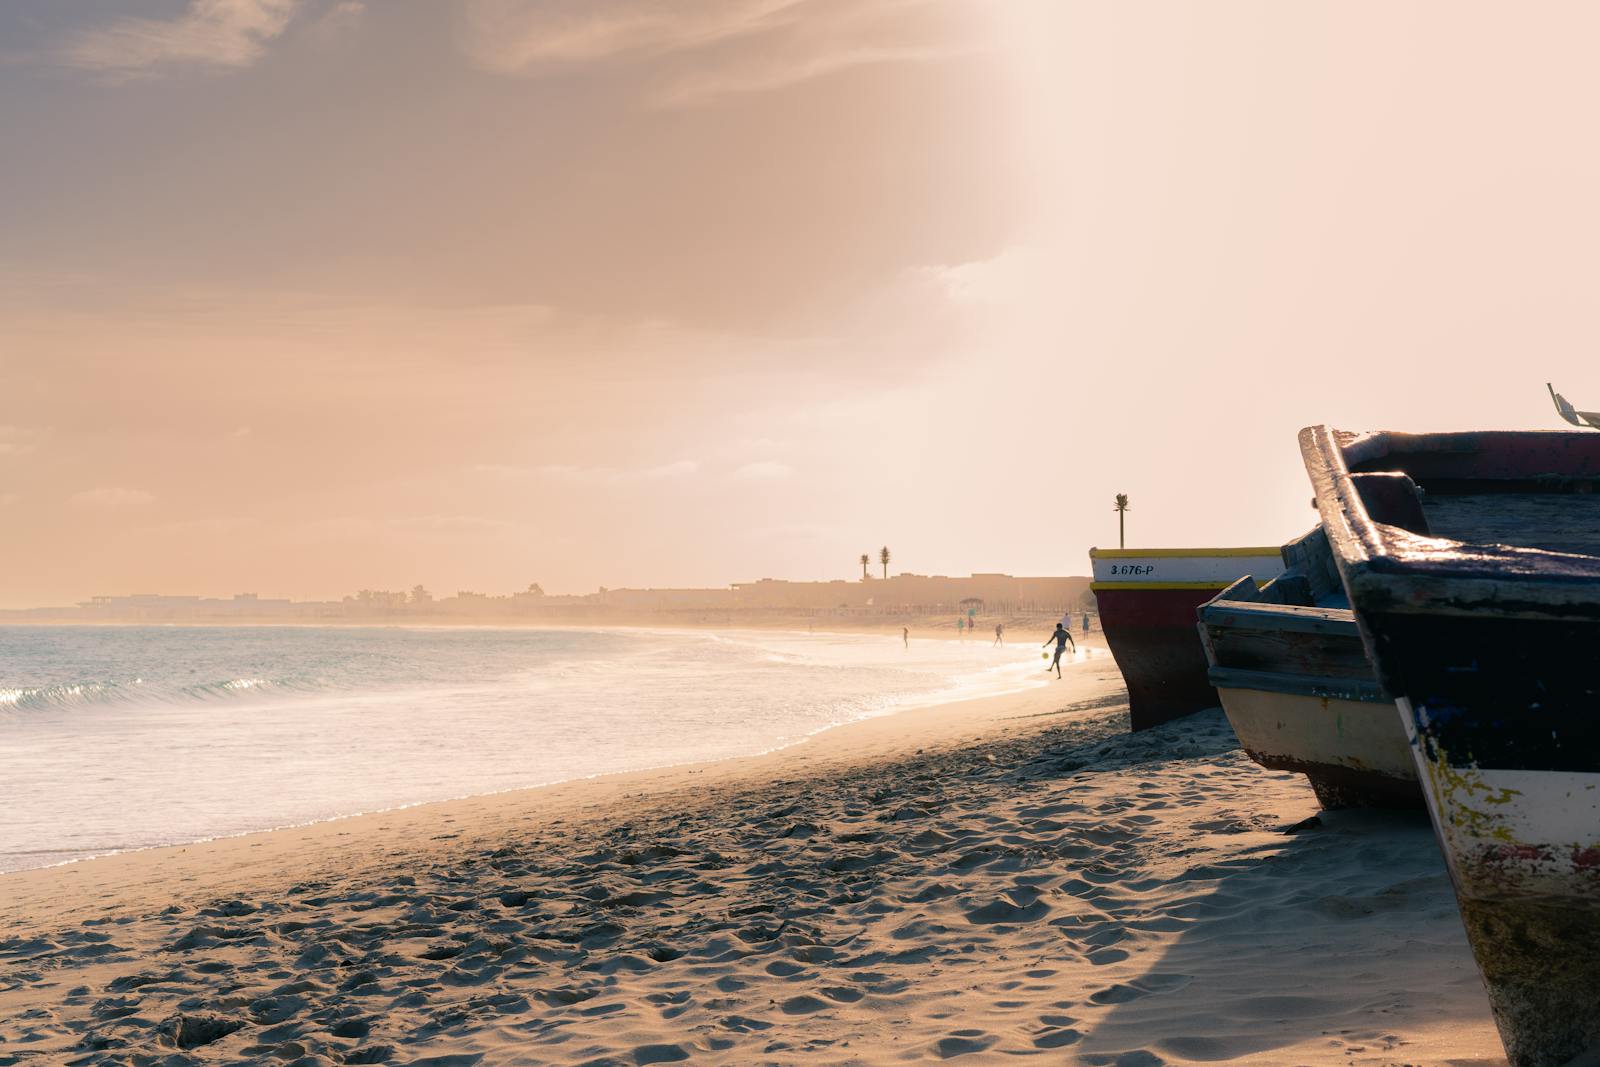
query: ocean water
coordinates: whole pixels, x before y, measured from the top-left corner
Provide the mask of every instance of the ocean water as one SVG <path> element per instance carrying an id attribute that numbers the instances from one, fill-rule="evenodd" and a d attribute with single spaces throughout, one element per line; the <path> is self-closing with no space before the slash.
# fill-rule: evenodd
<path id="1" fill-rule="evenodd" d="M 993 649 L 987 640 L 913 641 L 907 650 L 897 637 L 795 633 L 351 627 L 24 627 L 0 626 L 0 873 L 118 851 L 187 842 L 615 772 L 762 753 L 840 724 L 911 706 L 1004 692 L 1044 683 L 1038 647 L 1025 643 Z"/>

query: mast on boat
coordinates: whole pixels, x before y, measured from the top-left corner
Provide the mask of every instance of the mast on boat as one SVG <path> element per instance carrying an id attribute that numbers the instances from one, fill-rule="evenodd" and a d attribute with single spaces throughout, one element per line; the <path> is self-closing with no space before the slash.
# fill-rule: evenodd
<path id="1" fill-rule="evenodd" d="M 1547 387 L 1555 404 L 1557 411 L 1564 420 L 1570 424 L 1589 428 L 1600 429 L 1600 412 L 1589 412 L 1576 410 L 1573 405 L 1560 394 L 1554 391 L 1552 383 L 1547 383 Z"/>

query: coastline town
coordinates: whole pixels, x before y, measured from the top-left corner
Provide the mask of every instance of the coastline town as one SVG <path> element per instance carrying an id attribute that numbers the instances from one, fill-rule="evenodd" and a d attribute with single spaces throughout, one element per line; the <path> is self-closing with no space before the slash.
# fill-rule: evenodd
<path id="1" fill-rule="evenodd" d="M 924 625 L 936 624 L 944 617 L 1054 620 L 1069 612 L 1093 611 L 1089 577 L 1015 577 L 1004 574 L 974 574 L 965 578 L 897 573 L 884 578 L 865 573 L 861 579 L 807 582 L 765 579 L 717 588 L 615 588 L 578 595 L 546 594 L 538 584 L 506 595 L 463 591 L 437 597 L 419 584 L 406 591 L 362 590 L 338 600 L 300 601 L 242 593 L 229 597 L 154 594 L 100 595 L 71 606 L 0 610 L 0 622 L 227 623 L 377 621 L 441 624 L 456 622 L 553 623 L 679 622 L 733 624 L 787 619 L 797 623 L 888 623 L 897 620 Z"/>

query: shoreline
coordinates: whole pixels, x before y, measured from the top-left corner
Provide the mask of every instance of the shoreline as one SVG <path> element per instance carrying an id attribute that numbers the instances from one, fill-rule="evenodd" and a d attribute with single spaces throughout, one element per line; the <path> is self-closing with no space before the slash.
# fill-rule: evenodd
<path id="1" fill-rule="evenodd" d="M 19 917 L 16 912 L 56 895 L 61 887 L 46 872 L 64 872 L 89 865 L 126 865 L 140 879 L 189 852 L 208 860 L 207 850 L 263 849 L 269 840 L 277 841 L 268 853 L 325 844 L 325 837 L 368 833 L 380 822 L 392 824 L 439 818 L 449 822 L 459 815 L 480 816 L 497 802 L 518 806 L 546 801 L 563 810 L 608 802 L 636 787 L 641 791 L 632 797 L 649 797 L 689 786 L 677 778 L 700 775 L 718 781 L 757 780 L 775 771 L 785 756 L 813 746 L 801 758 L 836 759 L 840 750 L 854 748 L 854 734 L 839 742 L 833 735 L 868 727 L 870 735 L 895 732 L 888 724 L 909 717 L 944 711 L 952 721 L 971 714 L 984 719 L 1016 710 L 1025 713 L 1038 710 L 1028 697 L 1035 694 L 1040 708 L 1052 702 L 1046 683 L 990 695 L 915 702 L 885 713 L 823 727 L 784 745 L 752 754 L 622 771 L 604 772 L 536 785 L 428 801 L 189 842 L 109 852 L 48 865 L 0 873 L 0 926 Z M 914 736 L 918 743 L 939 743 L 965 731 L 955 722 L 939 722 L 937 733 L 929 735 L 925 721 Z M 1099 653 L 1074 662 L 1069 670 L 1089 667 L 1116 675 L 1115 665 L 1101 644 L 1088 646 Z M 879 748 L 870 749 L 880 757 L 893 756 L 895 747 Z M 46 883 L 36 892 L 21 883 L 31 881 Z M 582 795 L 592 789 L 594 798 Z"/>
<path id="2" fill-rule="evenodd" d="M 1004 699 L 1044 688 L 1050 683 L 1024 676 L 1025 661 L 1014 665 L 1018 676 L 1003 683 L 1002 691 L 969 693 L 959 686 L 913 698 L 902 705 L 860 718 L 826 724 L 798 737 L 749 754 L 682 761 L 622 771 L 604 771 L 479 793 L 469 793 L 324 817 L 306 821 L 172 843 L 106 851 L 8 871 L 0 871 L 0 890 L 15 876 L 119 857 L 177 849 L 187 849 L 270 834 L 277 834 L 435 806 L 577 786 L 587 782 L 621 780 L 633 775 L 659 775 L 687 769 L 700 770 L 720 763 L 776 756 L 830 733 L 880 719 L 890 719 L 949 705 Z M 710 631 L 736 637 L 743 634 L 759 637 L 781 631 L 796 636 L 869 636 L 858 632 L 820 631 L 722 630 Z M 1087 655 L 1066 664 L 1069 670 L 1098 658 L 1109 662 L 1109 654 L 1102 641 L 1085 643 Z M 673 632 L 679 627 L 594 627 L 598 631 Z M 921 637 L 917 639 L 955 641 L 955 638 Z M 898 633 L 871 636 L 898 637 Z M 0 902 L 0 918 L 5 914 Z M 578 628 L 560 627 L 564 631 Z"/>

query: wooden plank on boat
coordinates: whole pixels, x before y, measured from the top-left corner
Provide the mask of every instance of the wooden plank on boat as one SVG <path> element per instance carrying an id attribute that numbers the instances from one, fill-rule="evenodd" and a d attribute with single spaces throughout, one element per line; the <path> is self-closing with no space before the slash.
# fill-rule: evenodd
<path id="1" fill-rule="evenodd" d="M 1358 634 L 1353 616 L 1348 609 L 1278 604 L 1242 604 L 1214 601 L 1200 609 L 1201 617 L 1208 625 L 1239 627 L 1254 630 L 1276 630 L 1303 633 L 1351 636 Z"/>
<path id="2" fill-rule="evenodd" d="M 1392 704 L 1392 700 L 1377 683 L 1369 678 L 1341 678 L 1213 666 L 1208 673 L 1211 684 L 1220 689 L 1241 689 L 1311 696 L 1328 699 L 1360 701 L 1369 703 Z"/>

